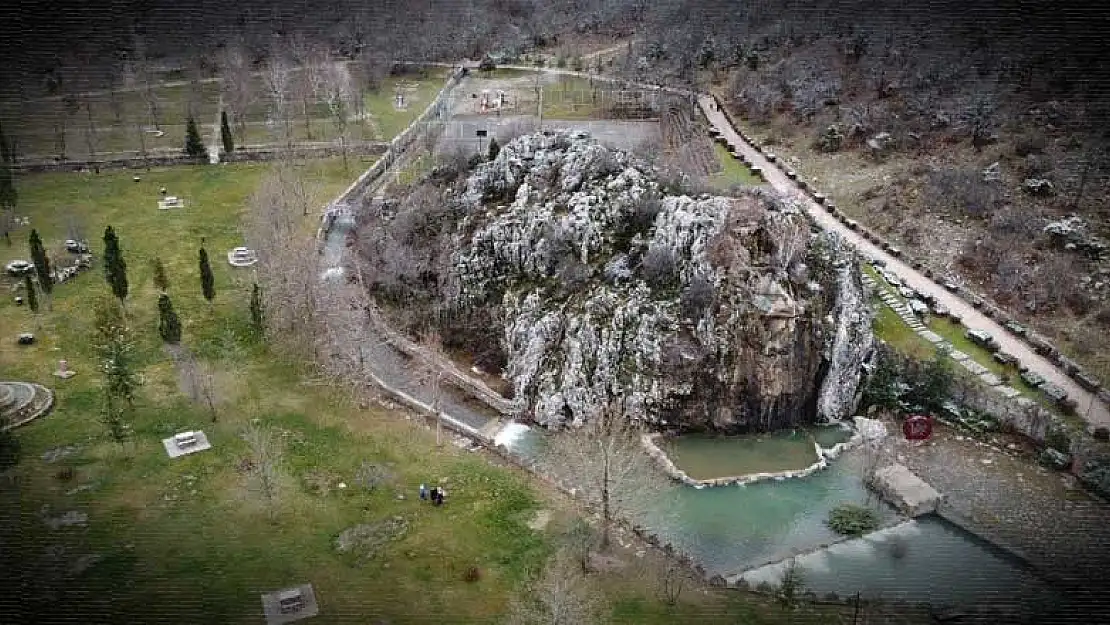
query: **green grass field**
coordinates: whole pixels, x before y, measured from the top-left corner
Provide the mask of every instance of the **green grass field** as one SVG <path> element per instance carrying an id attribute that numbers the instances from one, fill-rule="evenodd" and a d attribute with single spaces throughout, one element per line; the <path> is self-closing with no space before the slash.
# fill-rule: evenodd
<path id="1" fill-rule="evenodd" d="M 223 261 L 226 250 L 240 243 L 239 214 L 267 167 L 259 163 L 150 170 L 136 184 L 129 173 L 33 175 L 19 179 L 20 209 L 53 249 L 78 221 L 99 255 L 103 228 L 111 223 L 120 237 L 132 288 L 127 305 L 137 347 L 136 362 L 144 379 L 133 416 L 134 439 L 123 448 L 111 441 L 98 415 L 102 397 L 92 323 L 92 303 L 109 292 L 99 266 L 56 289 L 51 307 L 35 316 L 6 296 L 0 304 L 0 368 L 4 378 L 38 382 L 57 391 L 54 412 L 17 430 L 23 458 L 0 483 L 0 558 L 26 576 L 18 605 L 46 622 L 261 623 L 260 592 L 307 582 L 313 583 L 322 611 L 313 622 L 500 622 L 511 596 L 542 565 L 573 508 L 517 470 L 499 468 L 482 456 L 447 445 L 437 449 L 433 433 L 395 411 L 356 401 L 347 390 L 314 383 L 309 367 L 280 359 L 246 335 L 250 270 L 234 270 Z M 625 554 L 635 564 L 625 573 L 595 576 L 613 622 L 850 623 L 848 607 L 820 607 L 785 613 L 767 599 L 691 586 L 675 607 L 662 603 L 644 561 Z M 178 376 L 157 335 L 155 298 L 149 263 L 157 255 L 166 263 L 170 294 L 184 325 L 183 342 L 212 368 L 218 400 L 218 422 L 180 391 Z M 237 468 L 249 451 L 238 435 L 252 419 L 277 433 L 284 449 L 277 520 L 272 524 Z M 336 552 L 332 544 L 343 528 L 401 518 L 408 531 L 366 559 Z M 306 172 L 317 184 L 313 199 L 321 205 L 350 182 L 335 160 L 308 163 Z M 175 460 L 168 460 L 159 439 L 186 429 L 204 429 L 214 448 Z M 201 298 L 195 253 L 203 236 L 212 257 L 218 295 L 211 306 Z M 421 505 L 414 495 L 420 482 L 445 484 L 451 495 L 444 509 Z M 88 513 L 88 527 L 48 528 L 40 517 L 71 511 Z M 378 487 L 369 491 L 355 482 L 362 463 L 373 463 L 388 474 Z M 163 185 L 188 203 L 183 210 L 157 211 L 157 189 Z M 525 526 L 540 506 L 555 507 L 557 520 L 544 532 Z M 42 453 L 63 445 L 76 445 L 78 453 L 55 463 L 44 462 Z M 4 259 L 25 257 L 27 229 L 19 229 Z M 78 376 L 62 382 L 50 374 L 63 357 Z M 13 335 L 28 329 L 37 333 L 36 345 L 19 348 Z M 96 557 L 84 572 L 67 568 L 83 556 Z M 463 581 L 466 569 L 479 567 L 480 580 Z"/>
<path id="2" fill-rule="evenodd" d="M 736 184 L 748 186 L 762 184 L 760 179 L 751 174 L 751 170 L 739 160 L 733 157 L 726 148 L 717 142 L 713 142 L 715 154 L 722 167 L 721 171 L 710 177 L 710 183 L 717 188 L 726 189 Z"/>
<path id="3" fill-rule="evenodd" d="M 217 82 L 202 82 L 197 84 L 160 86 L 153 91 L 157 102 L 159 126 L 164 133 L 161 137 L 142 129 L 153 129 L 154 121 L 147 99 L 140 91 L 128 90 L 91 94 L 76 109 L 67 109 L 61 100 L 0 101 L 0 122 L 22 156 L 52 157 L 59 152 L 58 135 L 63 122 L 67 158 L 84 159 L 90 154 L 89 136 L 95 152 L 136 152 L 142 150 L 181 149 L 184 144 L 186 118 L 192 110 L 206 144 L 212 144 L 219 107 L 221 85 Z M 446 79 L 446 70 L 434 69 L 423 75 L 389 76 L 377 91 L 363 93 L 367 117 L 348 121 L 349 140 L 354 141 L 388 141 L 400 133 L 432 100 Z M 326 106 L 319 101 L 305 102 L 295 99 L 291 103 L 292 110 L 291 129 L 295 141 L 332 141 L 338 137 L 338 130 Z M 254 75 L 251 92 L 257 95 L 247 108 L 242 133 L 232 114 L 233 130 L 237 145 L 262 145 L 275 142 L 277 134 L 265 123 L 271 111 L 261 77 Z M 398 90 L 405 95 L 405 108 L 398 110 L 394 103 Z"/>
<path id="4" fill-rule="evenodd" d="M 1075 422 L 1075 417 L 1068 417 L 1039 390 L 1026 384 L 1020 377 L 1018 369 L 1011 365 L 1003 365 L 994 359 L 991 352 L 970 341 L 966 336 L 967 328 L 948 319 L 931 315 L 926 322 L 927 327 L 953 345 L 955 349 L 969 355 L 972 359 L 999 377 L 1007 384 L 1051 411 Z M 931 359 L 937 351 L 932 345 L 912 331 L 891 308 L 876 297 L 872 300 L 877 311 L 874 324 L 874 330 L 877 337 L 887 342 L 897 350 L 921 360 Z M 881 285 L 884 281 L 872 267 L 865 265 L 861 268 Z M 956 372 L 962 375 L 971 375 L 958 366 Z M 895 295 L 898 299 L 904 301 L 901 296 Z"/>

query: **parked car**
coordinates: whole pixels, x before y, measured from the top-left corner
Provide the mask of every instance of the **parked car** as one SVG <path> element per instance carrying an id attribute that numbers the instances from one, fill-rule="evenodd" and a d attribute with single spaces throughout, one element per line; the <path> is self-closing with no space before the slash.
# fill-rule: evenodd
<path id="1" fill-rule="evenodd" d="M 901 280 L 895 275 L 888 271 L 882 274 L 884 279 L 892 286 L 896 288 L 901 288 L 902 284 Z"/>
<path id="2" fill-rule="evenodd" d="M 949 309 L 942 304 L 938 303 L 934 299 L 934 303 L 932 303 L 931 308 L 934 315 L 941 317 L 949 315 L 950 312 Z"/>
<path id="3" fill-rule="evenodd" d="M 915 299 L 910 299 L 908 304 L 912 312 L 917 315 L 923 316 L 929 313 L 929 307 L 923 302 L 919 300 Z"/>
<path id="4" fill-rule="evenodd" d="M 1020 336 L 1025 336 L 1027 333 L 1027 328 L 1013 320 L 1004 322 L 1002 326 L 1014 334 Z"/>
<path id="5" fill-rule="evenodd" d="M 1015 357 L 1000 351 L 993 354 L 993 359 L 1000 364 L 1005 366 L 1009 366 L 1016 365 L 1018 361 Z"/>
<path id="6" fill-rule="evenodd" d="M 5 269 L 8 275 L 15 277 L 21 277 L 31 272 L 34 268 L 33 264 L 24 260 L 13 260 L 6 265 Z"/>
<path id="7" fill-rule="evenodd" d="M 907 299 L 916 299 L 917 295 L 916 291 L 910 287 L 906 286 L 902 286 L 898 288 L 899 294 L 903 297 Z"/>

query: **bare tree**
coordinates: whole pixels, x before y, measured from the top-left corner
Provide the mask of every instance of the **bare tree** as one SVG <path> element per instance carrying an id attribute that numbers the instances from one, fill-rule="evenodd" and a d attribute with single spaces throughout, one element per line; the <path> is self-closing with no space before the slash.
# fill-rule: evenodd
<path id="1" fill-rule="evenodd" d="M 246 114 L 247 110 L 254 100 L 254 93 L 251 87 L 253 78 L 249 61 L 245 52 L 240 44 L 232 44 L 224 48 L 219 60 L 219 69 L 222 80 L 222 92 L 223 100 L 232 109 L 232 117 L 240 145 L 244 145 L 246 141 Z"/>
<path id="2" fill-rule="evenodd" d="M 572 473 L 567 478 L 587 502 L 598 507 L 601 517 L 602 527 L 600 548 L 604 550 L 610 546 L 613 521 L 619 518 L 627 518 L 646 511 L 654 497 L 666 488 L 666 480 L 647 455 L 642 442 L 642 428 L 627 417 L 621 398 L 614 398 L 582 425 L 553 437 L 545 464 L 558 471 L 561 466 Z"/>
<path id="3" fill-rule="evenodd" d="M 311 122 L 326 67 L 329 63 L 326 49 L 315 41 L 298 33 L 289 40 L 289 49 L 294 61 L 298 66 L 298 70 L 294 85 L 296 98 L 299 102 L 307 140 L 313 140 Z"/>
<path id="4" fill-rule="evenodd" d="M 659 594 L 664 603 L 669 606 L 673 606 L 677 604 L 689 580 L 689 575 L 685 569 L 675 561 L 668 559 L 659 578 Z"/>
<path id="5" fill-rule="evenodd" d="M 213 423 L 218 420 L 217 406 L 221 402 L 222 398 L 218 391 L 213 370 L 209 363 L 199 360 L 194 353 L 186 348 L 167 346 L 175 362 L 180 379 L 180 386 L 184 394 L 192 401 L 205 407 L 208 411 Z"/>
<path id="6" fill-rule="evenodd" d="M 314 242 L 304 220 L 310 195 L 304 180 L 291 164 L 280 161 L 263 180 L 249 202 L 245 233 L 248 243 L 257 253 L 259 261 L 257 265 L 259 280 L 263 287 L 263 298 L 268 336 L 276 341 L 276 345 L 301 354 L 314 349 L 317 306 L 315 302 L 320 286 Z"/>
<path id="7" fill-rule="evenodd" d="M 588 625 L 599 623 L 603 605 L 602 598 L 585 576 L 573 557 L 563 551 L 556 553 L 541 574 L 540 578 L 531 584 L 523 594 L 514 601 L 508 620 L 509 625 Z"/>
<path id="8" fill-rule="evenodd" d="M 142 37 L 135 35 L 132 42 L 132 52 L 128 74 L 131 76 L 145 103 L 150 117 L 150 122 L 156 130 L 161 130 L 161 102 L 156 90 L 157 82 L 154 63 L 148 58 L 146 45 Z"/>
<path id="9" fill-rule="evenodd" d="M 442 368 L 436 360 L 442 349 L 442 342 L 439 333 L 431 328 L 425 328 L 421 334 L 420 341 L 420 347 L 423 353 L 420 363 L 418 376 L 421 382 L 429 385 L 432 393 L 432 408 L 436 421 L 436 445 L 441 447 L 442 413 L 440 404 L 442 383 L 444 374 Z"/>
<path id="10" fill-rule="evenodd" d="M 324 64 L 319 85 L 319 97 L 327 106 L 337 133 L 337 137 L 339 141 L 344 170 L 348 169 L 347 154 L 348 127 L 349 116 L 353 103 L 353 94 L 351 77 L 346 65 L 338 62 Z"/>
<path id="11" fill-rule="evenodd" d="M 291 147 L 293 138 L 291 119 L 291 101 L 293 93 L 294 69 L 281 52 L 275 48 L 263 71 L 263 79 L 270 105 L 271 114 L 270 118 L 281 142 L 285 143 L 286 147 Z"/>
<path id="12" fill-rule="evenodd" d="M 248 445 L 251 453 L 247 466 L 248 488 L 261 498 L 266 507 L 269 520 L 273 523 L 277 518 L 277 508 L 281 498 L 281 468 L 284 452 L 279 441 L 269 429 L 252 424 L 243 432 L 242 437 Z"/>

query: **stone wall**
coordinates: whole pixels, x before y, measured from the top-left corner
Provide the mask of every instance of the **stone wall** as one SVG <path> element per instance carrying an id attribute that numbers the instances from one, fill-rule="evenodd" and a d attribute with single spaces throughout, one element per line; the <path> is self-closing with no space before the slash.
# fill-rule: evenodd
<path id="1" fill-rule="evenodd" d="M 699 480 L 691 477 L 676 465 L 655 442 L 663 434 L 657 433 L 641 435 L 641 442 L 646 452 L 669 477 L 688 486 L 699 488 L 738 485 L 745 485 L 767 480 L 779 480 L 805 477 L 817 471 L 827 468 L 829 461 L 840 455 L 843 451 L 859 444 L 863 440 L 859 433 L 855 433 L 849 441 L 837 444 L 830 448 L 823 448 L 815 442 L 816 462 L 803 469 L 759 473 Z"/>
<path id="2" fill-rule="evenodd" d="M 74 161 L 40 160 L 25 160 L 16 164 L 17 171 L 24 173 L 49 172 L 67 172 L 123 169 L 140 169 L 171 166 L 208 164 L 207 160 L 191 158 L 177 151 L 140 156 L 114 155 L 103 159 Z M 287 155 L 297 158 L 317 158 L 338 157 L 343 153 L 337 145 L 313 145 L 309 146 L 295 146 L 290 150 L 278 147 L 243 147 L 221 157 L 226 162 L 255 162 L 276 160 Z M 349 156 L 379 155 L 385 152 L 390 144 L 381 142 L 360 142 L 348 145 L 347 152 Z"/>

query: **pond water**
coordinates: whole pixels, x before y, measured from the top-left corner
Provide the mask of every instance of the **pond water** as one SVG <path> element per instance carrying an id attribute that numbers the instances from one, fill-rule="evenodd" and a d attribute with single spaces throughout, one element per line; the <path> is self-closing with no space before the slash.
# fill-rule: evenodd
<path id="1" fill-rule="evenodd" d="M 1062 598 L 1023 564 L 1012 556 L 937 516 L 927 515 L 863 537 L 840 543 L 795 559 L 806 588 L 821 596 L 833 592 L 843 597 L 859 592 L 863 598 L 878 598 L 911 601 L 927 601 L 936 605 L 958 606 L 991 602 L 1011 605 L 1018 603 L 1027 611 L 1036 606 L 1060 604 Z M 778 563 L 747 572 L 742 577 L 752 586 L 765 582 L 777 585 L 782 578 L 786 563 Z"/>
<path id="2" fill-rule="evenodd" d="M 662 492 L 637 522 L 694 559 L 712 574 L 727 575 L 816 548 L 840 538 L 825 525 L 829 511 L 844 501 L 873 507 L 887 523 L 897 520 L 897 513 L 864 487 L 861 477 L 862 461 L 853 454 L 846 454 L 826 468 L 806 478 L 762 481 L 745 486 L 729 486 L 697 489 L 676 484 Z M 537 460 L 544 445 L 543 431 L 512 423 L 499 433 L 497 442 L 525 458 Z M 816 460 L 812 442 L 799 435 L 813 456 L 805 466 Z M 750 442 L 727 438 L 747 449 Z M 765 435 L 764 441 L 776 440 Z"/>
<path id="3" fill-rule="evenodd" d="M 805 469 L 818 461 L 815 442 L 826 448 L 848 440 L 852 430 L 838 426 L 819 426 L 758 435 L 734 436 L 717 436 L 709 434 L 689 434 L 657 439 L 657 444 L 679 468 L 692 478 L 698 480 Z"/>
<path id="4" fill-rule="evenodd" d="M 824 469 L 804 478 L 764 481 L 747 485 L 700 488 L 676 485 L 659 494 L 642 517 L 635 520 L 705 568 L 710 575 L 719 574 L 733 581 L 742 574 L 754 586 L 763 581 L 776 584 L 781 580 L 783 561 L 796 555 L 807 589 L 822 595 L 831 592 L 844 596 L 859 592 L 865 597 L 898 599 L 943 605 L 968 606 L 1004 598 L 1011 603 L 1022 596 L 1023 609 L 1058 603 L 1058 595 L 1015 558 L 941 518 L 930 516 L 908 522 L 864 486 L 862 479 L 863 457 L 849 450 Z M 829 511 L 844 501 L 869 506 L 880 514 L 883 529 L 859 539 L 846 539 L 826 527 Z M 514 422 L 498 433 L 497 442 L 526 458 L 537 460 L 545 444 L 545 433 Z M 848 439 L 850 432 L 837 428 L 820 428 L 812 433 L 826 448 Z M 751 441 L 740 441 L 740 449 L 749 450 Z M 773 437 L 764 437 L 764 441 L 782 445 Z M 901 544 L 895 556 L 895 541 Z"/>
<path id="5" fill-rule="evenodd" d="M 717 436 L 706 434 L 688 434 L 675 437 L 657 439 L 657 443 L 675 465 L 696 480 L 805 469 L 818 461 L 813 439 L 803 429 L 754 436 Z"/>

